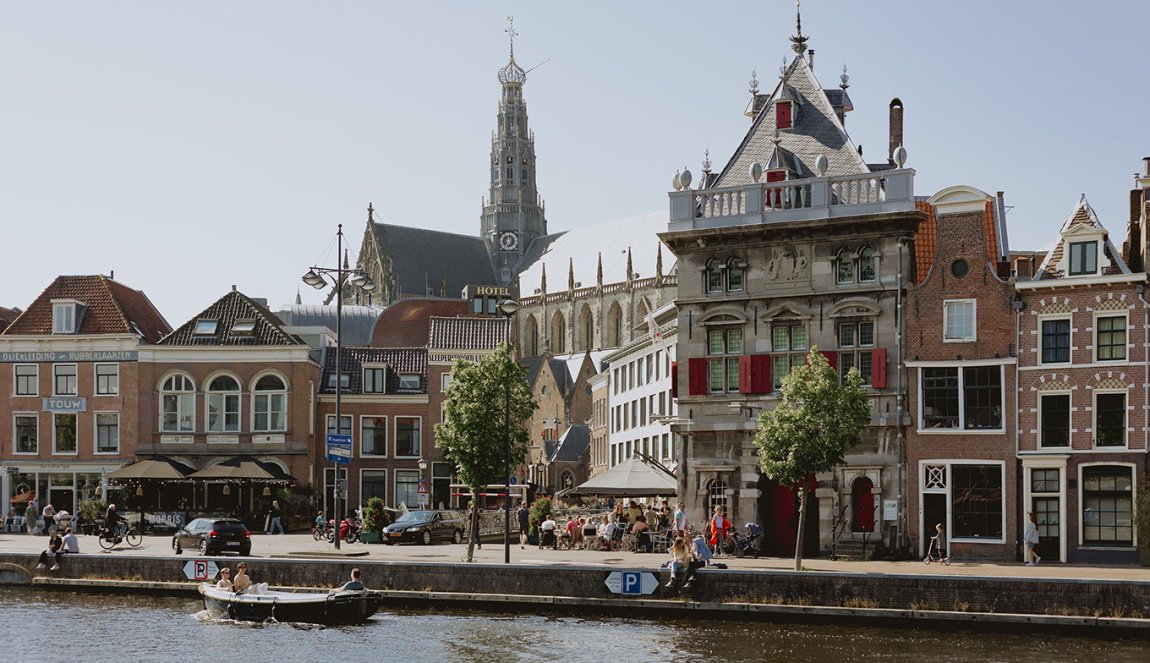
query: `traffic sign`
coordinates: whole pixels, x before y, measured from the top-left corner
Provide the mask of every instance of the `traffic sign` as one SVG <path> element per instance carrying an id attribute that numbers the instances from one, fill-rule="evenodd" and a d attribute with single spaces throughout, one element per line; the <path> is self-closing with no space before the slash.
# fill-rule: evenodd
<path id="1" fill-rule="evenodd" d="M 327 434 L 327 461 L 337 463 L 350 464 L 352 456 L 352 439 L 351 435 L 347 435 Z"/>
<path id="2" fill-rule="evenodd" d="M 418 493 L 424 495 L 428 493 L 427 487 L 425 481 L 420 481 L 418 485 Z"/>
<path id="3" fill-rule="evenodd" d="M 639 596 L 653 593 L 659 584 L 658 580 L 652 573 L 629 571 L 615 571 L 608 574 L 605 584 L 611 593 Z"/>
<path id="4" fill-rule="evenodd" d="M 189 560 L 183 567 L 185 575 L 188 579 L 193 580 L 205 581 L 216 576 L 218 573 L 219 569 L 215 561 L 209 560 Z"/>

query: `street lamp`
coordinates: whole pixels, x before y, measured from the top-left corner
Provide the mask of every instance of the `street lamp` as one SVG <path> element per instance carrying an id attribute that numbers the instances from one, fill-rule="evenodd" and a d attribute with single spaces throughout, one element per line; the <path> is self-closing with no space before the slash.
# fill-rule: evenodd
<path id="1" fill-rule="evenodd" d="M 426 459 L 422 458 L 417 463 L 420 472 L 419 487 L 422 489 L 419 493 L 420 508 L 426 508 L 430 503 L 430 496 L 428 492 L 426 492 L 425 474 L 428 467 L 428 463 Z"/>
<path id="2" fill-rule="evenodd" d="M 336 289 L 336 348 L 335 371 L 336 398 L 335 417 L 335 430 L 338 435 L 342 424 L 342 402 L 341 398 L 343 386 L 342 375 L 342 302 L 344 286 L 349 284 L 365 292 L 374 291 L 375 285 L 365 275 L 357 271 L 345 269 L 340 259 L 343 254 L 342 241 L 343 237 L 342 224 L 339 224 L 337 234 L 337 268 L 329 268 L 312 266 L 302 278 L 303 282 L 317 290 L 326 288 L 329 278 Z M 333 507 L 336 529 L 334 540 L 334 548 L 340 549 L 339 523 L 341 518 L 339 506 L 340 500 L 340 462 L 334 461 Z"/>
<path id="3" fill-rule="evenodd" d="M 504 542 L 505 554 L 505 564 L 510 564 L 510 504 L 511 500 L 510 485 L 511 466 L 510 453 L 511 442 L 510 429 L 510 380 L 505 377 L 505 502 Z M 508 299 L 502 301 L 497 305 L 500 312 L 510 320 L 520 307 L 516 300 Z"/>

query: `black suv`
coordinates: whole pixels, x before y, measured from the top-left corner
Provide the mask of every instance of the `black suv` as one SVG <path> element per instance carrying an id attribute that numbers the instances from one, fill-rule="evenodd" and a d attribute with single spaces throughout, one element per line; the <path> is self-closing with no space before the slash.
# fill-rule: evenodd
<path id="1" fill-rule="evenodd" d="M 383 533 L 383 542 L 389 544 L 401 542 L 413 542 L 428 544 L 438 541 L 461 543 L 466 523 L 464 517 L 457 512 L 442 510 L 420 510 L 408 512 L 386 527 Z"/>
<path id="2" fill-rule="evenodd" d="M 181 554 L 184 549 L 196 550 L 203 555 L 219 554 L 225 552 L 234 552 L 246 557 L 251 553 L 251 537 L 250 532 L 243 522 L 234 518 L 196 518 L 175 533 L 171 546 L 176 554 Z"/>

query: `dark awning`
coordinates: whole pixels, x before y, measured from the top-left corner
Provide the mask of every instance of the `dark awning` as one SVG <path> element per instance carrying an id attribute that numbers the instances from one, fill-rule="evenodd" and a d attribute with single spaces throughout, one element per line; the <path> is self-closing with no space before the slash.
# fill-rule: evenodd
<path id="1" fill-rule="evenodd" d="M 167 458 L 143 459 L 107 474 L 107 478 L 112 481 L 137 480 L 147 479 L 160 480 L 185 480 L 194 469 L 177 461 Z"/>
<path id="2" fill-rule="evenodd" d="M 190 474 L 190 479 L 235 481 L 244 480 L 272 482 L 293 482 L 294 478 L 287 474 L 283 470 L 273 463 L 269 463 L 249 458 L 233 457 Z"/>

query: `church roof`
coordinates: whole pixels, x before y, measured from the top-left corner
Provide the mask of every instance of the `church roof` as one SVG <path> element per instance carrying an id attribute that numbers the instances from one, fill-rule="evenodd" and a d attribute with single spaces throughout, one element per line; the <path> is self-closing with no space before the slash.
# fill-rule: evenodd
<path id="1" fill-rule="evenodd" d="M 774 151 L 775 119 L 775 98 L 798 98 L 801 102 L 794 116 L 793 127 L 778 131 L 781 147 L 796 156 L 798 177 L 813 177 L 815 159 L 820 155 L 826 155 L 828 162 L 827 175 L 842 175 L 861 174 L 869 171 L 835 112 L 827 93 L 818 82 L 803 55 L 796 55 L 769 99 L 754 120 L 750 129 L 715 182 L 714 187 L 742 186 L 751 183 L 750 167 L 752 163 L 766 164 Z"/>
<path id="2" fill-rule="evenodd" d="M 66 275 L 57 277 L 25 310 L 15 317 L 3 332 L 7 335 L 53 335 L 53 300 L 73 300 L 83 304 L 76 320 L 76 335 L 118 334 L 136 334 L 144 342 L 152 344 L 171 331 L 171 327 L 143 292 L 128 287 L 104 275 Z"/>
<path id="3" fill-rule="evenodd" d="M 663 275 L 673 273 L 677 258 L 658 238 L 658 233 L 666 231 L 669 220 L 667 212 L 658 212 L 579 228 L 538 238 L 528 248 L 520 274 L 520 296 L 529 296 L 540 286 L 544 264 L 548 273 L 548 292 L 554 292 L 567 290 L 569 266 L 573 268 L 575 281 L 583 287 L 591 287 L 597 283 L 597 273 L 600 254 L 602 258 L 604 284 L 627 281 L 628 250 L 630 250 L 632 271 L 642 278 L 655 277 L 658 249 L 662 246 Z"/>
<path id="4" fill-rule="evenodd" d="M 550 462 L 578 462 L 590 446 L 590 433 L 589 428 L 586 424 L 571 425 L 560 438 L 556 447 L 551 451 Z"/>
<path id="5" fill-rule="evenodd" d="M 433 230 L 372 222 L 372 229 L 385 264 L 389 255 L 393 258 L 397 290 L 400 298 L 407 296 L 421 297 L 442 296 L 454 299 L 460 297 L 466 285 L 498 285 L 486 244 L 482 238 Z"/>

